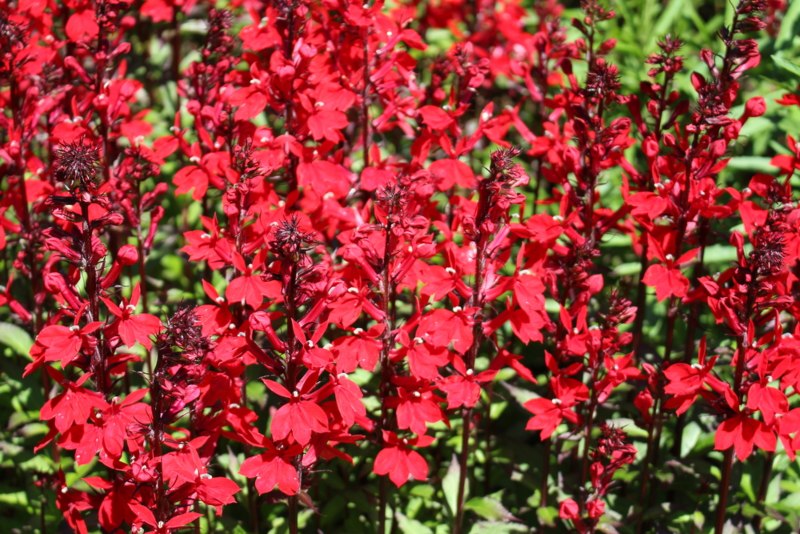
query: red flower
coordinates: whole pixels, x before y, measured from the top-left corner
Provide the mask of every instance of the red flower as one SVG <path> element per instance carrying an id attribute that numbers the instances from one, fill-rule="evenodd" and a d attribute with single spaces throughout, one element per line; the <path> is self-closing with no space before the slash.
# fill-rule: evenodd
<path id="1" fill-rule="evenodd" d="M 559 508 L 559 517 L 566 520 L 575 520 L 579 518 L 579 505 L 575 500 L 571 499 L 566 499 L 560 503 Z"/>
<path id="2" fill-rule="evenodd" d="M 134 288 L 129 302 L 124 299 L 120 308 L 106 297 L 102 299 L 110 311 L 117 319 L 111 325 L 109 330 L 112 335 L 116 333 L 124 345 L 131 348 L 138 342 L 148 349 L 152 348 L 152 342 L 150 338 L 162 330 L 163 326 L 158 318 L 150 314 L 142 314 L 134 315 L 140 296 L 140 287 L 138 283 Z"/>
<path id="3" fill-rule="evenodd" d="M 645 284 L 651 287 L 655 287 L 657 299 L 660 301 L 672 296 L 678 298 L 682 298 L 686 296 L 689 288 L 689 281 L 682 273 L 678 267 L 687 263 L 693 259 L 698 253 L 698 249 L 694 249 L 685 253 L 676 260 L 670 255 L 663 255 L 662 259 L 667 264 L 653 264 L 646 271 L 642 280 Z"/>
<path id="4" fill-rule="evenodd" d="M 396 406 L 397 429 L 408 429 L 419 435 L 425 434 L 427 430 L 427 424 L 444 420 L 446 416 L 438 404 L 444 400 L 434 394 L 432 386 L 423 386 L 411 380 L 402 380 L 398 378 L 398 396 L 391 400 L 391 405 Z"/>
<path id="5" fill-rule="evenodd" d="M 716 431 L 714 445 L 715 450 L 726 450 L 733 447 L 737 457 L 741 461 L 746 460 L 756 446 L 766 451 L 774 451 L 776 444 L 776 436 L 763 421 L 759 421 L 741 413 L 725 420 Z"/>
<path id="6" fill-rule="evenodd" d="M 142 425 L 148 424 L 151 419 L 151 413 L 150 406 L 141 402 L 149 390 L 141 389 L 127 395 L 122 402 L 112 402 L 107 409 L 99 414 L 102 425 L 102 446 L 105 452 L 110 458 L 118 459 L 122 456 L 124 442 L 131 434 L 135 435 L 136 430 Z"/>
<path id="7" fill-rule="evenodd" d="M 248 458 L 243 462 L 240 468 L 240 474 L 248 478 L 254 478 L 257 491 L 261 494 L 267 493 L 277 489 L 286 495 L 295 495 L 300 489 L 297 467 L 270 447 L 270 449 L 259 455 Z"/>
<path id="8" fill-rule="evenodd" d="M 45 421 L 52 421 L 55 428 L 59 433 L 64 433 L 72 427 L 85 425 L 89 418 L 95 410 L 102 411 L 108 406 L 100 393 L 86 389 L 82 386 L 91 378 L 91 374 L 87 373 L 74 383 L 66 381 L 62 382 L 64 389 L 61 393 L 48 400 L 43 406 L 40 413 L 41 419 Z"/>
<path id="9" fill-rule="evenodd" d="M 225 295 L 228 301 L 236 303 L 246 304 L 254 309 L 258 309 L 263 301 L 264 297 L 270 294 L 270 284 L 263 279 L 261 275 L 254 272 L 263 266 L 263 253 L 251 263 L 246 265 L 244 258 L 236 252 L 233 256 L 233 263 L 237 270 L 242 274 L 232 280 L 227 287 Z"/>
<path id="10" fill-rule="evenodd" d="M 480 397 L 481 388 L 480 384 L 492 381 L 497 374 L 498 370 L 488 370 L 476 374 L 473 369 L 467 369 L 463 361 L 460 357 L 455 357 L 453 361 L 453 365 L 457 373 L 446 378 L 441 381 L 438 386 L 447 396 L 448 407 L 447 408 L 451 410 L 460 407 L 472 408 L 476 405 Z"/>
<path id="11" fill-rule="evenodd" d="M 158 520 L 152 510 L 138 503 L 132 503 L 130 507 L 137 517 L 135 524 L 144 524 L 153 528 L 153 532 L 160 534 L 167 534 L 188 525 L 203 515 L 195 512 L 188 512 L 176 515 L 165 521 Z"/>
<path id="12" fill-rule="evenodd" d="M 438 107 L 429 105 L 420 108 L 418 112 L 425 124 L 430 128 L 434 130 L 443 130 L 448 128 L 456 122 L 447 112 Z"/>
<path id="13" fill-rule="evenodd" d="M 92 322 L 83 327 L 75 325 L 69 327 L 58 325 L 46 326 L 38 335 L 35 343 L 31 349 L 31 357 L 35 360 L 26 367 L 23 377 L 27 376 L 43 363 L 57 361 L 61 363 L 62 368 L 66 368 L 71 363 L 84 351 L 90 351 L 96 342 L 92 334 L 103 326 L 101 322 Z"/>
<path id="14" fill-rule="evenodd" d="M 577 423 L 579 417 L 572 408 L 575 404 L 589 399 L 589 390 L 586 385 L 573 379 L 556 377 L 551 384 L 555 397 L 551 400 L 543 397 L 532 399 L 525 403 L 524 407 L 535 415 L 527 422 L 526 430 L 541 430 L 541 439 L 548 439 L 564 418 L 573 423 Z"/>
<path id="15" fill-rule="evenodd" d="M 710 381 L 714 381 L 714 386 L 718 383 L 711 374 L 718 357 L 715 356 L 706 361 L 706 339 L 702 338 L 699 345 L 698 354 L 698 363 L 690 365 L 685 363 L 675 363 L 666 368 L 663 372 L 665 377 L 668 381 L 664 389 L 665 393 L 673 397 L 666 402 L 667 407 L 676 409 L 679 415 L 685 412 L 692 404 L 698 395 L 704 390 L 704 386 Z"/>
<path id="16" fill-rule="evenodd" d="M 375 458 L 373 472 L 379 475 L 389 475 L 390 480 L 399 488 L 411 479 L 422 481 L 427 480 L 428 466 L 423 456 L 410 448 L 411 446 L 422 447 L 427 447 L 435 440 L 432 436 L 420 435 L 414 438 L 400 438 L 392 432 L 383 431 L 384 446 Z"/>
<path id="17" fill-rule="evenodd" d="M 346 375 L 342 373 L 335 378 L 334 393 L 336 404 L 343 422 L 348 427 L 352 426 L 356 421 L 366 416 L 366 409 L 362 401 L 363 394 L 357 384 L 348 379 Z"/>
<path id="18" fill-rule="evenodd" d="M 267 379 L 262 380 L 267 387 L 275 394 L 290 401 L 280 407 L 273 416 L 271 425 L 272 435 L 275 440 L 285 440 L 290 434 L 301 445 L 309 445 L 313 433 L 323 433 L 328 431 L 328 417 L 324 410 L 313 400 L 309 390 L 315 386 L 315 380 L 308 378 L 314 373 L 309 373 L 295 391 L 291 392 L 277 382 Z"/>
<path id="19" fill-rule="evenodd" d="M 197 448 L 202 447 L 208 439 L 199 438 L 187 443 L 181 443 L 178 451 L 164 455 L 162 462 L 162 468 L 171 486 L 173 491 L 177 491 L 179 485 L 185 484 L 192 488 L 197 494 L 201 501 L 210 506 L 219 508 L 235 502 L 234 496 L 240 489 L 234 481 L 224 477 L 214 477 L 208 474 L 206 464 L 198 455 Z"/>
<path id="20" fill-rule="evenodd" d="M 77 10 L 74 14 L 70 16 L 65 29 L 67 35 L 70 40 L 74 42 L 89 41 L 98 36 L 99 28 L 96 19 L 94 9 L 88 8 L 82 8 Z"/>

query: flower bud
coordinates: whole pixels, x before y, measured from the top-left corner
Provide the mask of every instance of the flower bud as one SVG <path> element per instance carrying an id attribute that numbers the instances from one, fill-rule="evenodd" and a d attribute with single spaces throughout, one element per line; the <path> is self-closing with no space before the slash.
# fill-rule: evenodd
<path id="1" fill-rule="evenodd" d="M 753 98 L 749 99 L 745 105 L 745 111 L 743 119 L 751 117 L 758 117 L 763 115 L 766 111 L 766 103 L 763 97 L 758 96 Z"/>

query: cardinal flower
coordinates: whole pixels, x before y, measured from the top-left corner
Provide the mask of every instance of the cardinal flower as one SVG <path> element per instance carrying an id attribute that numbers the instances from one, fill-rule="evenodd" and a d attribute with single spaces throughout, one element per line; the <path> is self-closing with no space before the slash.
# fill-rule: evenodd
<path id="1" fill-rule="evenodd" d="M 542 397 L 529 400 L 523 406 L 534 415 L 526 425 L 526 430 L 541 430 L 541 439 L 548 439 L 564 418 L 573 423 L 578 423 L 578 414 L 572 409 L 576 404 L 589 398 L 589 391 L 586 385 L 573 379 L 556 377 L 551 384 L 555 396 L 552 400 Z"/>
<path id="2" fill-rule="evenodd" d="M 726 450 L 733 447 L 737 457 L 740 461 L 746 460 L 756 446 L 765 451 L 774 451 L 777 439 L 775 433 L 770 430 L 764 422 L 751 418 L 742 412 L 725 420 L 716 431 L 714 445 L 715 450 Z"/>
<path id="3" fill-rule="evenodd" d="M 256 478 L 255 484 L 257 491 L 261 494 L 270 492 L 277 488 L 281 492 L 288 496 L 294 495 L 300 490 L 300 485 L 297 468 L 293 463 L 293 456 L 299 452 L 297 447 L 291 447 L 278 452 L 270 441 L 266 451 L 258 455 L 245 459 L 240 468 L 240 474 L 248 478 Z"/>
<path id="4" fill-rule="evenodd" d="M 31 350 L 31 357 L 35 360 L 25 368 L 24 376 L 26 376 L 44 363 L 57 361 L 61 363 L 63 369 L 78 358 L 82 351 L 90 351 L 96 343 L 96 338 L 91 335 L 103 325 L 99 322 L 93 322 L 81 327 L 74 325 L 69 327 L 60 325 L 49 325 L 41 330 Z"/>
<path id="5" fill-rule="evenodd" d="M 161 321 L 152 314 L 134 314 L 140 297 L 140 287 L 137 283 L 133 290 L 130 301 L 123 300 L 121 307 L 106 298 L 101 298 L 116 319 L 109 327 L 109 333 L 118 335 L 124 345 L 131 347 L 138 342 L 148 349 L 152 347 L 151 337 L 164 329 Z"/>
<path id="6" fill-rule="evenodd" d="M 443 391 L 446 395 L 448 404 L 447 408 L 450 410 L 461 407 L 473 408 L 480 397 L 481 388 L 480 384 L 492 381 L 496 375 L 498 371 L 493 369 L 477 373 L 472 369 L 467 369 L 463 361 L 460 357 L 454 357 L 453 365 L 457 373 L 442 380 L 439 385 L 439 389 Z"/>
<path id="7" fill-rule="evenodd" d="M 316 381 L 311 379 L 304 379 L 292 393 L 282 385 L 272 380 L 264 379 L 264 383 L 271 392 L 290 401 L 277 410 L 273 417 L 271 426 L 273 438 L 278 441 L 286 439 L 290 435 L 301 445 L 309 445 L 313 433 L 325 433 L 328 429 L 328 416 L 314 399 L 314 395 L 309 390 L 314 387 Z"/>
<path id="8" fill-rule="evenodd" d="M 379 475 L 388 475 L 391 481 L 398 487 L 413 479 L 422 481 L 427 480 L 428 466 L 423 456 L 411 448 L 412 446 L 421 447 L 426 447 L 434 441 L 433 437 L 425 435 L 418 436 L 414 438 L 400 438 L 394 433 L 387 431 L 383 431 L 384 448 L 376 455 L 373 471 Z"/>
<path id="9" fill-rule="evenodd" d="M 657 299 L 660 301 L 672 296 L 679 298 L 685 297 L 689 289 L 689 281 L 682 273 L 679 267 L 691 261 L 698 253 L 700 249 L 694 249 L 685 253 L 675 260 L 673 256 L 669 254 L 663 255 L 662 259 L 664 263 L 657 263 L 650 266 L 645 273 L 642 281 L 647 285 L 651 287 L 655 287 Z"/>

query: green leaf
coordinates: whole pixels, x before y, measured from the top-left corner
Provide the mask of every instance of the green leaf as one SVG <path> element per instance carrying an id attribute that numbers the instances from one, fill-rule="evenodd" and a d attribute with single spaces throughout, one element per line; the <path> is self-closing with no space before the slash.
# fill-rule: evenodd
<path id="1" fill-rule="evenodd" d="M 765 503 L 772 503 L 777 502 L 780 496 L 780 487 L 782 478 L 782 474 L 779 473 L 773 477 L 769 484 L 767 492 L 765 498 Z"/>
<path id="2" fill-rule="evenodd" d="M 33 342 L 31 336 L 23 329 L 16 325 L 8 323 L 0 323 L 0 344 L 4 345 L 10 348 L 19 355 L 25 357 L 29 357 L 29 352 Z"/>
<path id="3" fill-rule="evenodd" d="M 546 507 L 541 507 L 537 509 L 537 515 L 539 522 L 542 526 L 549 527 L 554 527 L 556 524 L 556 520 L 558 517 L 558 512 L 557 508 L 550 506 Z"/>
<path id="4" fill-rule="evenodd" d="M 791 2 L 786 12 L 781 23 L 781 27 L 778 34 L 775 45 L 778 50 L 784 47 L 782 46 L 792 39 L 796 34 L 794 30 L 796 24 L 800 18 L 800 2 Z"/>
<path id="5" fill-rule="evenodd" d="M 684 524 L 691 523 L 697 528 L 702 528 L 705 520 L 703 514 L 699 511 L 695 511 L 695 512 L 682 515 L 676 518 L 673 522 L 676 524 Z"/>
<path id="6" fill-rule="evenodd" d="M 795 76 L 800 77 L 800 66 L 793 62 L 785 58 L 778 54 L 773 54 L 771 57 L 775 64 L 779 67 L 784 69 L 791 73 Z"/>
<path id="7" fill-rule="evenodd" d="M 683 436 L 682 438 L 680 455 L 682 458 L 687 456 L 695 447 L 702 432 L 702 430 L 697 423 L 692 421 L 687 424 L 683 431 Z"/>
<path id="8" fill-rule="evenodd" d="M 630 262 L 622 263 L 613 268 L 613 274 L 618 277 L 631 276 L 639 273 L 641 269 L 641 264 L 640 261 Z"/>
<path id="9" fill-rule="evenodd" d="M 417 520 L 409 518 L 400 512 L 396 512 L 397 524 L 401 532 L 409 534 L 433 534 L 433 530 Z"/>
<path id="10" fill-rule="evenodd" d="M 739 486 L 743 491 L 751 502 L 755 502 L 756 498 L 754 490 L 753 491 L 752 477 L 751 473 L 742 473 Z"/>
<path id="11" fill-rule="evenodd" d="M 515 518 L 503 505 L 501 501 L 491 496 L 477 497 L 471 499 L 466 503 L 465 507 L 473 511 L 480 516 L 485 519 L 493 521 L 513 521 Z"/>
<path id="12" fill-rule="evenodd" d="M 727 166 L 729 169 L 759 172 L 766 173 L 772 173 L 775 169 L 771 163 L 771 158 L 758 156 L 738 156 L 730 159 Z"/>
<path id="13" fill-rule="evenodd" d="M 561 308 L 560 304 L 556 300 L 549 298 L 545 298 L 545 309 L 547 313 L 552 314 L 558 314 Z"/>
<path id="14" fill-rule="evenodd" d="M 504 534 L 520 532 L 524 533 L 529 532 L 528 528 L 520 524 L 496 522 L 497 521 L 482 521 L 475 524 L 470 530 L 470 534 Z"/>
<path id="15" fill-rule="evenodd" d="M 698 510 L 693 513 L 693 521 L 695 526 L 699 529 L 703 527 L 705 520 L 704 516 L 702 512 Z"/>
<path id="16" fill-rule="evenodd" d="M 181 281 L 184 277 L 184 261 L 179 256 L 171 254 L 161 257 L 161 277 L 166 280 L 175 281 Z"/>
<path id="17" fill-rule="evenodd" d="M 17 507 L 27 507 L 29 503 L 28 497 L 25 491 L 16 491 L 18 492 L 0 493 L 0 504 L 9 505 Z"/>
<path id="18" fill-rule="evenodd" d="M 795 512 L 800 509 L 800 493 L 793 493 L 778 503 L 774 504 L 774 508 L 781 511 L 793 511 Z"/>
<path id="19" fill-rule="evenodd" d="M 684 0 L 675 0 L 667 3 L 667 7 L 662 13 L 652 30 L 650 42 L 648 48 L 653 48 L 657 39 L 661 39 L 668 33 L 674 33 L 674 22 L 676 18 L 684 12 Z"/>
<path id="20" fill-rule="evenodd" d="M 435 492 L 435 488 L 429 484 L 416 484 L 411 488 L 410 493 L 411 495 L 421 497 L 424 499 L 432 499 Z"/>
<path id="21" fill-rule="evenodd" d="M 17 460 L 14 465 L 22 471 L 30 473 L 34 472 L 39 473 L 56 473 L 57 467 L 49 456 L 41 455 L 35 455 L 26 460 L 21 462 Z"/>
<path id="22" fill-rule="evenodd" d="M 500 383 L 505 387 L 513 398 L 521 405 L 530 400 L 539 397 L 536 393 L 522 388 L 517 387 L 511 384 L 506 382 Z"/>
<path id="23" fill-rule="evenodd" d="M 704 262 L 707 264 L 729 264 L 736 261 L 737 257 L 737 252 L 734 246 L 716 244 L 707 247 L 704 253 Z"/>
<path id="24" fill-rule="evenodd" d="M 442 487 L 446 502 L 450 511 L 451 517 L 455 517 L 456 513 L 458 496 L 458 490 L 460 474 L 460 465 L 457 457 L 454 453 L 446 474 L 442 480 Z M 464 496 L 465 500 L 469 492 L 468 480 L 465 480 Z"/>
<path id="25" fill-rule="evenodd" d="M 639 438 L 645 438 L 648 436 L 648 432 L 643 428 L 639 427 L 633 419 L 624 417 L 615 417 L 607 419 L 607 422 L 610 426 L 624 430 L 625 434 L 630 438 L 636 439 Z"/>

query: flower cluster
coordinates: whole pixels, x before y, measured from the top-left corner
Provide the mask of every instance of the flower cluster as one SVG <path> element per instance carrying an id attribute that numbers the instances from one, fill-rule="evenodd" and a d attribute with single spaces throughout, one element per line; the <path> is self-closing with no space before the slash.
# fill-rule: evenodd
<path id="1" fill-rule="evenodd" d="M 72 531 L 174 532 L 182 529 L 263 531 L 279 520 L 294 534 L 316 522 L 318 531 L 357 528 L 333 514 L 351 510 L 380 533 L 415 528 L 414 490 L 426 498 L 425 509 L 461 534 L 477 519 L 551 527 L 558 516 L 567 528 L 584 533 L 627 521 L 639 530 L 667 528 L 652 512 L 656 497 L 673 498 L 656 482 L 677 479 L 688 428 L 705 427 L 721 455 L 720 480 L 697 497 L 721 534 L 729 515 L 735 463 L 763 454 L 766 480 L 776 455 L 800 451 L 800 305 L 800 216 L 793 179 L 800 168 L 800 146 L 792 135 L 767 170 L 741 178 L 727 166 L 772 101 L 745 97 L 748 76 L 762 63 L 758 37 L 778 28 L 785 2 L 738 0 L 712 49 L 695 50 L 669 33 L 644 52 L 644 79 L 631 83 L 609 29 L 619 17 L 597 0 L 584 0 L 572 20 L 556 0 L 537 1 L 532 10 L 515 1 L 375 2 L 288 0 L 246 2 L 87 0 L 0 2 L 0 176 L 1 313 L 33 339 L 23 376 L 41 380 L 43 430 L 35 452 L 53 460 L 40 482 Z M 762 522 L 768 483 L 763 481 L 753 504 Z M 342 487 L 353 488 L 357 504 L 336 503 Z M 788 93 L 776 102 L 787 109 L 800 106 L 800 96 Z M 509 454 L 502 440 L 526 445 Z M 722 261 L 709 259 L 719 249 L 731 254 Z"/>

